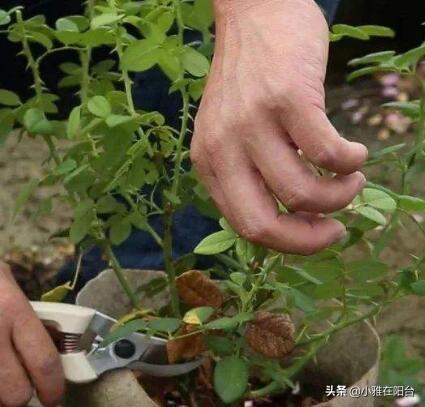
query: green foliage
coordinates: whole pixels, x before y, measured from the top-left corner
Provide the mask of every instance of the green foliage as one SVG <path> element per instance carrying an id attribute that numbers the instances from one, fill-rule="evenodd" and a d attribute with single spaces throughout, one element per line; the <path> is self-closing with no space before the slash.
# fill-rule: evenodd
<path id="1" fill-rule="evenodd" d="M 26 137 L 41 137 L 50 151 L 43 164 L 47 175 L 40 179 L 30 181 L 19 194 L 15 212 L 21 211 L 38 186 L 59 185 L 57 199 L 67 202 L 73 211 L 73 220 L 66 234 L 70 241 L 84 248 L 99 245 L 137 312 L 105 338 L 103 346 L 138 331 L 164 338 L 177 337 L 184 324 L 189 324 L 205 337 L 206 348 L 215 361 L 214 388 L 224 403 L 233 403 L 244 397 L 248 388 L 250 369 L 255 368 L 266 387 L 259 393 L 285 389 L 293 384 L 291 379 L 333 333 L 346 326 L 376 315 L 385 304 L 407 294 L 424 295 L 423 254 L 412 255 L 412 263 L 401 270 L 392 270 L 380 254 L 389 243 L 395 229 L 405 220 L 414 221 L 423 236 L 423 224 L 414 216 L 425 211 L 425 199 L 412 195 L 411 176 L 423 163 L 425 132 L 425 93 L 416 101 L 387 104 L 388 108 L 399 110 L 413 119 L 417 127 L 417 140 L 383 149 L 373 154 L 368 164 L 395 163 L 393 171 L 400 171 L 403 184 L 395 192 L 371 183 L 348 207 L 332 215 L 346 225 L 349 233 L 344 241 L 317 255 L 306 257 L 286 255 L 254 245 L 236 234 L 223 219 L 219 220 L 222 230 L 202 240 L 190 257 L 172 261 L 172 223 L 175 212 L 194 202 L 202 212 L 218 216 L 208 195 L 188 166 L 190 127 L 194 111 L 191 107 L 202 95 L 211 61 L 213 14 L 211 0 L 148 0 L 140 2 L 128 0 L 89 0 L 85 15 L 63 16 L 51 28 L 42 15 L 26 19 L 22 10 L 0 11 L 0 22 L 10 41 L 19 44 L 33 79 L 33 95 L 25 101 L 8 89 L 0 89 L 0 145 L 14 128 L 25 142 Z M 146 231 L 164 251 L 167 278 L 155 279 L 139 291 L 151 297 L 168 288 L 171 304 L 148 321 L 138 314 L 141 304 L 124 276 L 111 248 L 126 241 L 134 227 Z M 259 309 L 299 315 L 296 334 L 297 356 L 285 368 L 265 357 L 248 351 L 244 335 L 247 324 L 252 323 Z M 177 293 L 176 277 L 194 267 L 196 255 L 216 255 L 218 265 L 209 271 L 224 278 L 220 285 L 225 295 L 223 310 L 206 306 L 182 310 Z M 160 113 L 136 109 L 132 96 L 132 75 L 156 66 L 171 80 L 170 92 L 178 92 L 182 102 L 180 128 L 171 128 Z M 416 65 L 425 54 L 424 45 L 400 55 L 392 51 L 376 53 L 353 61 L 350 65 L 361 68 L 351 74 L 351 79 L 370 73 L 391 71 L 410 76 L 416 75 Z M 58 111 L 60 96 L 47 89 L 41 68 L 51 55 L 63 52 L 75 57 L 59 65 L 62 75 L 57 88 L 70 88 L 75 96 L 68 115 Z M 348 37 L 366 40 L 374 36 L 393 36 L 393 31 L 382 27 L 336 25 L 330 38 L 336 40 Z M 345 251 L 356 244 L 364 248 L 364 257 L 355 262 L 346 260 Z M 200 30 L 202 41 L 186 45 L 183 38 L 187 29 Z M 70 289 L 62 285 L 46 295 L 44 299 L 59 301 Z M 163 217 L 164 231 L 160 236 L 149 224 L 150 217 L 158 215 Z M 99 48 L 110 50 L 108 58 L 94 62 L 93 57 Z M 317 332 L 318 322 L 327 328 Z"/>
<path id="2" fill-rule="evenodd" d="M 424 394 L 425 388 L 419 377 L 420 373 L 425 367 L 424 363 L 419 357 L 415 358 L 409 357 L 407 354 L 405 342 L 401 336 L 395 335 L 391 335 L 386 337 L 383 344 L 383 348 L 380 365 L 379 380 L 379 384 L 382 386 L 409 386 L 415 389 L 415 394 Z"/>
<path id="3" fill-rule="evenodd" d="M 243 396 L 248 385 L 248 367 L 246 363 L 243 359 L 231 356 L 233 357 L 224 358 L 217 363 L 214 372 L 214 386 L 215 390 L 223 402 L 229 404 L 235 402 Z"/>

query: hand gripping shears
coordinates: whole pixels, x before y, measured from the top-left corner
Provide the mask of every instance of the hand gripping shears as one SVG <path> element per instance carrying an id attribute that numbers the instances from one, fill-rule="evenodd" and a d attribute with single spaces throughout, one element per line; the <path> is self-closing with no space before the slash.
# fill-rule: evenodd
<path id="1" fill-rule="evenodd" d="M 133 333 L 103 347 L 102 341 L 110 331 L 116 320 L 93 309 L 69 304 L 41 302 L 31 302 L 32 307 L 42 322 L 50 331 L 60 354 L 65 376 L 68 381 L 75 383 L 86 383 L 94 381 L 104 372 L 115 369 L 125 367 L 141 371 L 151 376 L 164 377 L 171 377 L 186 374 L 200 366 L 201 360 L 196 360 L 179 364 L 169 364 L 165 339 L 153 337 L 140 333 Z M 83 345 L 84 341 L 88 342 L 87 351 Z"/>

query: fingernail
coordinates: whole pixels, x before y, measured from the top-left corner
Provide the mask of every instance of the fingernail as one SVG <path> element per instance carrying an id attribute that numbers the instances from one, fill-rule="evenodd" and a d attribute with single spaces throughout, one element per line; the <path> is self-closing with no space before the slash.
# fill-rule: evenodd
<path id="1" fill-rule="evenodd" d="M 335 240 L 335 242 L 339 242 L 340 241 L 346 237 L 348 232 L 347 231 L 345 226 L 341 223 L 340 224 L 340 229 L 336 235 Z"/>
<path id="2" fill-rule="evenodd" d="M 367 182 L 367 181 L 366 177 L 362 174 L 360 174 L 359 179 L 360 177 L 359 182 L 359 189 L 363 189 Z"/>

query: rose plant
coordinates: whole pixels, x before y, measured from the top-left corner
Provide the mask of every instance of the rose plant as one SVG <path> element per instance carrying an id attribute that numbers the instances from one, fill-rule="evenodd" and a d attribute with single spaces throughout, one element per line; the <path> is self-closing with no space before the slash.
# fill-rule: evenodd
<path id="1" fill-rule="evenodd" d="M 60 185 L 60 193 L 42 203 L 44 208 L 51 208 L 53 198 L 67 202 L 73 213 L 73 221 L 68 230 L 58 231 L 57 237 L 67 238 L 80 248 L 80 257 L 93 246 L 100 247 L 134 308 L 104 342 L 109 342 L 136 330 L 169 339 L 168 348 L 171 363 L 204 355 L 214 366 L 213 385 L 217 400 L 228 403 L 271 396 L 296 386 L 297 376 L 334 334 L 350 325 L 376 317 L 385 305 L 407 294 L 425 295 L 425 281 L 423 275 L 424 253 L 411 254 L 411 264 L 400 270 L 391 270 L 380 255 L 403 222 L 413 221 L 424 238 L 425 226 L 414 214 L 425 211 L 425 200 L 410 194 L 417 172 L 423 171 L 425 134 L 425 81 L 415 71 L 425 52 L 425 45 L 398 56 L 393 52 L 381 52 L 351 61 L 351 65 L 362 67 L 349 75 L 351 79 L 370 73 L 391 71 L 417 79 L 422 93 L 417 101 L 390 103 L 388 108 L 401 110 L 415 121 L 417 132 L 416 141 L 381 149 L 371 156 L 367 164 L 374 167 L 388 162 L 401 174 L 400 190 L 393 191 L 371 182 L 347 208 L 332 215 L 346 225 L 349 232 L 344 240 L 321 253 L 305 257 L 285 254 L 259 247 L 238 236 L 224 219 L 220 219 L 221 230 L 205 238 L 195 249 L 195 255 L 215 255 L 216 266 L 206 271 L 191 270 L 192 255 L 176 260 L 172 255 L 174 213 L 193 202 L 205 213 L 216 214 L 211 201 L 190 166 L 188 144 L 197 102 L 201 97 L 209 69 L 213 38 L 213 14 L 210 0 L 156 0 L 137 1 L 121 0 L 87 0 L 85 15 L 64 16 L 50 27 L 43 16 L 25 18 L 25 10 L 19 7 L 0 13 L 1 32 L 20 45 L 33 79 L 33 95 L 25 101 L 9 89 L 0 89 L 0 141 L 16 136 L 24 143 L 26 137 L 40 137 L 47 143 L 49 154 L 44 163 L 47 176 L 29 181 L 16 200 L 17 214 L 38 186 Z M 146 287 L 145 294 L 151 295 L 168 288 L 170 305 L 161 311 L 146 310 L 127 280 L 112 248 L 127 239 L 134 227 L 148 232 L 163 250 L 167 280 L 156 279 Z M 171 127 L 159 112 L 138 110 L 133 101 L 132 82 L 134 73 L 148 70 L 157 65 L 170 80 L 170 93 L 178 93 L 182 101 L 180 128 Z M 63 52 L 74 57 L 59 66 L 63 74 L 57 88 L 70 88 L 75 94 L 74 105 L 68 114 L 58 108 L 59 96 L 45 86 L 42 66 L 52 55 Z M 365 40 L 372 36 L 392 36 L 391 30 L 373 26 L 351 27 L 337 24 L 331 34 L 331 41 L 347 36 Z M 44 300 L 61 301 L 74 285 L 69 283 L 46 294 Z M 348 261 L 344 251 L 356 245 L 362 247 L 362 260 Z M 164 228 L 161 235 L 150 226 L 149 218 L 155 215 L 162 215 Z M 190 30 L 199 31 L 201 40 L 186 44 L 185 33 Z M 110 50 L 110 57 L 93 63 L 97 49 Z M 288 210 L 279 202 L 281 212 Z"/>

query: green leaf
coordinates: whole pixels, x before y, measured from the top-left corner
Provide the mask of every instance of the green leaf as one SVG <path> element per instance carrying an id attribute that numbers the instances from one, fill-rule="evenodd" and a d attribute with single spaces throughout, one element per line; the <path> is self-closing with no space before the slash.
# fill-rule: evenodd
<path id="1" fill-rule="evenodd" d="M 9 24 L 11 22 L 11 18 L 9 14 L 4 10 L 2 9 L 0 9 L 0 26 Z"/>
<path id="2" fill-rule="evenodd" d="M 76 138 L 77 138 L 78 135 L 80 131 L 81 123 L 81 108 L 82 107 L 78 106 L 71 111 L 67 124 L 67 137 L 72 140 Z"/>
<path id="3" fill-rule="evenodd" d="M 37 108 L 32 108 L 25 112 L 24 119 L 24 123 L 25 127 L 30 133 L 37 134 L 46 134 L 48 135 L 52 133 L 53 129 L 52 125 L 47 119 L 43 111 Z"/>
<path id="4" fill-rule="evenodd" d="M 94 29 L 104 26 L 109 25 L 121 19 L 124 16 L 114 13 L 104 13 L 94 17 L 91 21 L 91 27 Z"/>
<path id="5" fill-rule="evenodd" d="M 235 273 L 231 273 L 230 276 L 229 276 L 232 281 L 238 285 L 241 286 L 245 284 L 247 278 L 246 274 L 239 272 L 233 272 Z"/>
<path id="6" fill-rule="evenodd" d="M 202 77 L 208 74 L 210 66 L 208 59 L 202 54 L 193 48 L 191 47 L 185 47 L 185 50 L 182 56 L 182 63 L 185 70 L 194 76 L 198 77 Z"/>
<path id="7" fill-rule="evenodd" d="M 163 190 L 164 197 L 168 199 L 168 201 L 176 205 L 180 205 L 181 203 L 181 201 L 179 197 L 175 194 L 168 190 L 163 189 L 165 190 Z"/>
<path id="8" fill-rule="evenodd" d="M 198 80 L 193 80 L 190 84 L 188 90 L 191 97 L 194 101 L 198 101 L 201 97 L 203 93 L 205 86 L 205 80 L 203 79 L 196 79 Z"/>
<path id="9" fill-rule="evenodd" d="M 406 146 L 406 143 L 399 143 L 401 144 L 392 145 L 375 152 L 372 156 L 371 158 L 375 159 L 386 155 L 389 154 L 396 152 L 400 150 Z"/>
<path id="10" fill-rule="evenodd" d="M 332 31 L 334 34 L 346 36 L 357 39 L 364 40 L 368 40 L 370 37 L 367 33 L 356 27 L 351 26 L 343 24 L 337 24 L 332 26 Z"/>
<path id="11" fill-rule="evenodd" d="M 35 178 L 33 178 L 26 183 L 20 191 L 16 200 L 15 205 L 14 216 L 21 211 L 28 201 L 39 184 L 39 180 Z"/>
<path id="12" fill-rule="evenodd" d="M 69 31 L 56 31 L 54 34 L 57 39 L 61 42 L 66 45 L 69 45 L 77 43 L 81 40 L 81 35 L 79 32 Z"/>
<path id="13" fill-rule="evenodd" d="M 204 336 L 204 339 L 206 347 L 210 350 L 214 352 L 214 354 L 223 355 L 228 355 L 232 353 L 234 348 L 234 344 L 233 341 L 228 338 L 220 336 L 213 336 L 207 335 L 209 336 Z"/>
<path id="14" fill-rule="evenodd" d="M 56 287 L 49 291 L 41 295 L 41 301 L 46 302 L 59 302 L 63 301 L 68 294 L 72 289 L 70 282 L 68 282 L 64 284 Z"/>
<path id="15" fill-rule="evenodd" d="M 7 106 L 17 106 L 21 104 L 21 102 L 19 96 L 15 93 L 11 91 L 4 89 L 0 89 L 0 104 Z"/>
<path id="16" fill-rule="evenodd" d="M 236 253 L 240 261 L 241 261 L 246 264 L 249 264 L 254 258 L 256 254 L 256 249 L 254 245 L 244 239 L 240 238 L 238 238 L 236 242 Z"/>
<path id="17" fill-rule="evenodd" d="M 401 112 L 402 114 L 414 119 L 418 119 L 420 112 L 420 102 L 418 101 L 411 101 L 409 102 L 389 102 L 382 105 L 383 107 L 388 108 L 395 109 Z"/>
<path id="18" fill-rule="evenodd" d="M 11 132 L 14 126 L 15 122 L 15 117 L 14 113 L 12 109 L 0 109 L 0 146 L 2 145 Z"/>
<path id="19" fill-rule="evenodd" d="M 205 328 L 213 330 L 228 330 L 236 328 L 238 326 L 238 322 L 233 319 L 234 318 L 228 317 L 223 317 L 210 322 L 209 323 L 205 325 Z"/>
<path id="20" fill-rule="evenodd" d="M 399 208 L 410 213 L 425 211 L 425 200 L 415 197 L 404 195 L 403 195 L 399 197 L 399 199 L 398 204 Z"/>
<path id="21" fill-rule="evenodd" d="M 371 206 L 375 208 L 384 210 L 388 211 L 392 211 L 396 209 L 397 205 L 396 201 L 389 195 L 381 190 L 369 188 L 365 188 L 362 192 L 362 198 L 364 202 Z"/>
<path id="22" fill-rule="evenodd" d="M 200 24 L 205 29 L 209 28 L 213 24 L 214 20 L 213 4 L 212 0 L 196 0 L 193 7 L 193 15 Z"/>
<path id="23" fill-rule="evenodd" d="M 386 264 L 378 261 L 372 260 L 359 260 L 346 264 L 346 269 L 347 273 L 349 273 L 356 283 L 360 282 L 364 282 L 384 277 L 389 270 Z"/>
<path id="24" fill-rule="evenodd" d="M 293 288 L 291 288 L 291 294 L 292 294 L 294 298 L 294 302 L 296 307 L 304 312 L 308 313 L 314 311 L 315 307 L 315 303 L 314 299 L 308 296 L 301 291 L 297 289 Z"/>
<path id="25" fill-rule="evenodd" d="M 292 270 L 297 274 L 303 278 L 303 279 L 312 283 L 316 285 L 320 285 L 324 283 L 323 282 L 306 271 L 298 267 L 288 266 L 288 268 Z"/>
<path id="26" fill-rule="evenodd" d="M 88 29 L 90 25 L 89 22 L 89 21 L 85 16 L 79 15 L 73 15 L 71 16 L 67 16 L 66 18 L 70 21 L 77 25 L 79 31 L 82 32 Z"/>
<path id="27" fill-rule="evenodd" d="M 364 217 L 369 219 L 373 221 L 378 224 L 385 226 L 387 222 L 385 216 L 380 213 L 380 212 L 373 208 L 368 206 L 361 206 L 354 209 L 355 211 Z"/>
<path id="28" fill-rule="evenodd" d="M 129 322 L 122 326 L 116 328 L 103 339 L 99 346 L 100 348 L 104 348 L 112 343 L 124 338 L 136 332 L 146 330 L 147 328 L 147 322 L 141 319 L 137 319 Z"/>
<path id="29" fill-rule="evenodd" d="M 422 57 L 425 56 L 425 45 L 422 45 L 418 47 L 408 51 L 400 56 L 396 57 L 394 61 L 395 65 L 403 69 L 414 68 Z"/>
<path id="30" fill-rule="evenodd" d="M 81 216 L 75 218 L 73 223 L 70 229 L 69 236 L 72 243 L 77 244 L 81 242 L 86 236 L 90 230 L 92 219 L 93 221 L 93 216 L 91 212 L 87 212 Z"/>
<path id="31" fill-rule="evenodd" d="M 147 70 L 153 67 L 157 63 L 158 63 L 162 52 L 157 43 L 149 39 L 143 39 L 141 40 L 135 41 L 128 46 L 123 55 L 121 62 L 122 68 L 126 70 L 139 72 Z"/>
<path id="32" fill-rule="evenodd" d="M 390 28 L 384 26 L 370 25 L 363 25 L 361 26 L 357 26 L 357 30 L 358 29 L 370 36 L 385 37 L 391 37 L 391 38 L 395 36 L 395 31 Z"/>
<path id="33" fill-rule="evenodd" d="M 372 53 L 362 57 L 351 60 L 348 65 L 352 66 L 365 65 L 375 63 L 381 63 L 389 60 L 395 55 L 395 51 L 384 51 L 382 52 Z"/>
<path id="34" fill-rule="evenodd" d="M 170 334 L 174 333 L 181 325 L 181 320 L 174 318 L 158 318 L 160 319 L 156 319 L 149 321 L 148 321 L 147 325 L 149 329 L 150 329 L 157 332 L 164 332 Z"/>
<path id="35" fill-rule="evenodd" d="M 224 230 L 213 234 L 207 237 L 200 242 L 194 250 L 195 254 L 210 255 L 217 254 L 225 251 L 232 247 L 236 243 L 237 235 L 231 232 Z"/>
<path id="36" fill-rule="evenodd" d="M 425 280 L 421 280 L 411 284 L 412 291 L 417 295 L 425 296 Z"/>
<path id="37" fill-rule="evenodd" d="M 229 404 L 238 401 L 244 394 L 248 385 L 248 377 L 249 377 L 247 364 L 244 360 L 235 356 L 231 356 L 222 359 L 216 364 L 214 372 L 214 389 L 222 401 Z"/>
<path id="38" fill-rule="evenodd" d="M 111 106 L 109 102 L 105 97 L 101 96 L 98 95 L 91 98 L 88 102 L 87 107 L 90 112 L 94 115 L 103 118 L 105 118 L 111 114 L 111 110 L 112 110 Z"/>
<path id="39" fill-rule="evenodd" d="M 48 50 L 49 50 L 53 47 L 53 43 L 51 39 L 46 35 L 37 31 L 32 31 L 30 35 L 28 36 L 28 40 L 32 42 L 36 42 L 36 43 L 40 44 Z"/>
<path id="40" fill-rule="evenodd" d="M 384 71 L 386 70 L 379 66 L 373 66 L 369 67 L 365 67 L 352 72 L 348 75 L 347 76 L 347 81 L 351 81 L 358 78 L 375 73 Z"/>
<path id="41" fill-rule="evenodd" d="M 116 200 L 116 199 L 109 195 L 107 195 L 102 197 L 97 201 L 96 206 L 96 210 L 99 214 L 103 214 L 112 213 L 116 211 L 120 205 Z"/>
<path id="42" fill-rule="evenodd" d="M 71 159 L 67 159 L 61 163 L 54 169 L 52 173 L 55 175 L 63 175 L 67 174 L 72 171 L 77 167 L 77 164 L 75 160 Z"/>
<path id="43" fill-rule="evenodd" d="M 111 226 L 109 232 L 109 237 L 111 241 L 114 245 L 119 245 L 124 242 L 129 238 L 132 229 L 130 221 L 127 219 L 122 219 L 121 217 L 121 220 L 114 222 Z"/>
<path id="44" fill-rule="evenodd" d="M 213 314 L 215 310 L 211 307 L 203 306 L 205 307 L 200 307 L 189 310 L 184 316 L 183 321 L 188 324 L 197 325 L 201 325 L 209 319 Z"/>
<path id="45" fill-rule="evenodd" d="M 57 30 L 60 31 L 66 31 L 75 32 L 79 32 L 79 28 L 77 24 L 71 20 L 67 18 L 61 18 L 57 20 L 55 25 Z"/>
<path id="46" fill-rule="evenodd" d="M 251 313 L 242 312 L 232 317 L 223 317 L 210 322 L 204 325 L 205 329 L 218 330 L 232 330 L 236 328 L 241 324 L 248 321 L 252 320 L 255 316 Z"/>
<path id="47" fill-rule="evenodd" d="M 106 124 L 111 128 L 119 126 L 123 124 L 125 124 L 134 120 L 134 117 L 125 115 L 120 115 L 110 114 L 106 119 Z"/>

